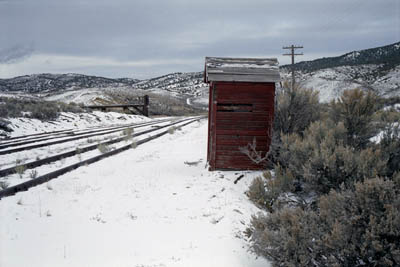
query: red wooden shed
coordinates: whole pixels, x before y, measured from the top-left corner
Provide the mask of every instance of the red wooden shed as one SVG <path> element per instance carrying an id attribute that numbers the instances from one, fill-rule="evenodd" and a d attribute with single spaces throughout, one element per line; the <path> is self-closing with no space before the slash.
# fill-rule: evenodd
<path id="1" fill-rule="evenodd" d="M 207 159 L 211 170 L 220 169 L 263 169 L 263 164 L 257 164 L 241 151 L 240 148 L 256 142 L 256 150 L 260 155 L 265 156 L 269 149 L 274 111 L 275 83 L 280 81 L 278 63 L 277 59 L 256 58 L 228 58 L 206 57 L 204 82 L 209 83 L 209 116 L 208 139 L 208 152 Z"/>

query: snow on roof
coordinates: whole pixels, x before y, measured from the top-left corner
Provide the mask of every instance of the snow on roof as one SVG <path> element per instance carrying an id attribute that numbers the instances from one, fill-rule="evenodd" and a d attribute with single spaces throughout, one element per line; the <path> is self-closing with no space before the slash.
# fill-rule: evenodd
<path id="1" fill-rule="evenodd" d="M 280 82 L 279 64 L 276 58 L 232 58 L 210 57 L 206 57 L 205 62 L 205 82 L 216 81 L 226 81 L 249 82 Z"/>

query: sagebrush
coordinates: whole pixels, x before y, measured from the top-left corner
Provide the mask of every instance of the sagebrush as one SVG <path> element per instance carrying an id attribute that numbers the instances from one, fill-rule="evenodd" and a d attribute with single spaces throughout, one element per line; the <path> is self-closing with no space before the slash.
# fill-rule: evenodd
<path id="1" fill-rule="evenodd" d="M 252 242 L 252 247 L 255 252 L 270 259 L 275 266 L 400 266 L 400 177 L 400 131 L 397 119 L 399 111 L 391 109 L 382 109 L 385 102 L 372 93 L 357 89 L 344 92 L 343 96 L 322 108 L 314 99 L 312 91 L 303 94 L 310 96 L 297 101 L 309 107 L 302 109 L 304 120 L 298 123 L 292 121 L 292 107 L 288 103 L 297 97 L 292 95 L 303 91 L 283 93 L 284 101 L 277 101 L 277 118 L 274 123 L 274 132 L 270 152 L 273 172 L 268 171 L 253 181 L 247 193 L 250 199 L 258 206 L 266 210 L 270 214 L 254 216 L 247 232 Z"/>

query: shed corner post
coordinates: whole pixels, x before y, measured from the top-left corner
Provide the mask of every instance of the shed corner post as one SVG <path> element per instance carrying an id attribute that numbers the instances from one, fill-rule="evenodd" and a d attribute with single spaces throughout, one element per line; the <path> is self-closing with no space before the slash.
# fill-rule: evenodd
<path id="1" fill-rule="evenodd" d="M 211 103 L 211 130 L 210 134 L 211 140 L 210 138 L 211 143 L 210 164 L 210 170 L 215 170 L 216 168 L 216 130 L 217 124 L 216 126 L 217 117 L 216 119 L 217 111 L 217 83 L 213 82 L 210 88 L 212 92 Z"/>
<path id="2" fill-rule="evenodd" d="M 210 82 L 209 87 L 209 102 L 208 123 L 208 138 L 207 157 L 207 161 L 209 165 L 209 171 L 214 171 L 215 169 L 215 159 L 216 139 L 215 141 L 216 135 L 215 129 L 216 117 L 216 105 L 215 100 L 216 102 L 215 91 L 215 84 L 214 82 Z"/>

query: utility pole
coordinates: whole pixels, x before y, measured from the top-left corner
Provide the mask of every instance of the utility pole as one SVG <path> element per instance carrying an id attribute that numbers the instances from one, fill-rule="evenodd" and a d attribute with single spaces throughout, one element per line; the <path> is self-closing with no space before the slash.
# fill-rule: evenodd
<path id="1" fill-rule="evenodd" d="M 303 53 L 295 53 L 295 49 L 300 49 L 304 47 L 302 46 L 297 46 L 293 45 L 289 46 L 283 47 L 283 49 L 290 49 L 292 53 L 282 54 L 286 56 L 291 56 L 291 61 L 292 67 L 291 65 L 292 78 L 292 82 L 291 87 L 293 91 L 295 82 L 294 67 L 294 57 L 298 55 L 303 55 Z"/>

